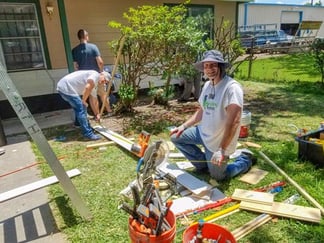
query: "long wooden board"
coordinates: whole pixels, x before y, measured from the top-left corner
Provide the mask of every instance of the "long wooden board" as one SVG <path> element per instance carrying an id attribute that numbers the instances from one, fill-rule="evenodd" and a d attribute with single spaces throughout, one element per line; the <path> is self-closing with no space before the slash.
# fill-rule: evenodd
<path id="1" fill-rule="evenodd" d="M 119 134 L 104 127 L 99 125 L 95 126 L 92 128 L 108 139 L 115 142 L 117 144 L 121 146 L 127 150 L 131 152 L 133 152 L 132 149 L 134 142 L 131 141 L 131 140 L 124 137 Z"/>
<path id="2" fill-rule="evenodd" d="M 111 145 L 116 144 L 114 141 L 106 141 L 108 142 L 104 142 L 92 144 L 89 144 L 85 147 L 88 149 L 96 148 L 98 147 Z M 129 138 L 130 141 L 134 141 L 134 138 Z"/>
<path id="3" fill-rule="evenodd" d="M 265 213 L 278 216 L 292 218 L 300 220 L 318 223 L 321 221 L 321 213 L 319 209 L 318 208 L 314 208 L 296 205 L 291 205 L 291 204 L 275 202 L 274 201 L 272 205 L 267 205 L 242 201 L 240 205 L 240 209 L 245 209 L 251 211 Z"/>
<path id="4" fill-rule="evenodd" d="M 266 223 L 272 219 L 272 216 L 268 214 L 262 214 L 250 221 L 244 225 L 238 228 L 231 232 L 235 238 L 237 240 L 241 239 L 241 238 L 255 229 Z"/>
<path id="5" fill-rule="evenodd" d="M 198 195 L 208 190 L 212 189 L 211 185 L 199 179 L 192 175 L 187 172 L 180 169 L 174 164 L 166 162 L 162 164 L 156 169 L 166 174 L 170 174 L 176 178 L 177 182 L 185 187 L 193 193 Z"/>
<path id="6" fill-rule="evenodd" d="M 16 188 L 6 192 L 0 194 L 0 203 L 8 200 L 36 190 L 47 186 L 58 182 L 58 180 L 56 176 L 52 176 L 29 184 Z M 81 174 L 81 172 L 77 169 L 73 169 L 66 172 L 69 177 L 73 177 Z"/>
<path id="7" fill-rule="evenodd" d="M 272 205 L 272 204 L 274 200 L 274 194 L 272 194 L 264 192 L 253 191 L 241 189 L 235 189 L 235 190 L 232 196 L 232 199 L 238 200 L 244 202 L 242 201 L 249 202 L 255 202 L 261 204 Z"/>

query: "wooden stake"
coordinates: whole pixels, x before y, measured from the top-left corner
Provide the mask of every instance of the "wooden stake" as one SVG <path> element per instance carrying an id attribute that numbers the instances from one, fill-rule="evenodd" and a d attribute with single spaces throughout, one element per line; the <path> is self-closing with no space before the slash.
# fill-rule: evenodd
<path id="1" fill-rule="evenodd" d="M 322 215 L 324 215 L 324 208 L 312 197 L 300 186 L 292 179 L 281 169 L 272 161 L 262 152 L 260 150 L 259 153 L 274 169 L 287 179 L 287 181 L 295 187 L 301 195 L 305 197 L 311 204 L 320 209 Z"/>
<path id="2" fill-rule="evenodd" d="M 258 144 L 250 142 L 249 143 L 248 141 L 244 143 L 246 146 L 251 147 L 257 148 L 261 148 L 262 146 Z"/>
<path id="3" fill-rule="evenodd" d="M 119 61 L 121 55 L 122 49 L 124 45 L 125 40 L 125 36 L 123 36 L 120 41 L 119 49 L 117 55 L 113 69 L 112 74 L 111 73 L 112 78 L 109 83 L 108 86 L 106 93 L 102 102 L 103 103 L 100 110 L 100 116 L 101 118 L 105 105 L 106 101 L 107 102 L 109 106 L 109 103 L 107 99 L 108 96 L 109 98 L 109 95 L 112 85 L 114 78 L 116 72 L 118 67 Z"/>

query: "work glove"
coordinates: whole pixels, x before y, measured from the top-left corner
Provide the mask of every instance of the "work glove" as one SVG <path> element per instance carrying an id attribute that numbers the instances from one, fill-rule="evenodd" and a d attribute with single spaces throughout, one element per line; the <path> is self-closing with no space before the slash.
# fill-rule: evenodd
<path id="1" fill-rule="evenodd" d="M 183 132 L 186 128 L 185 125 L 181 124 L 183 125 L 179 125 L 181 126 L 175 128 L 171 130 L 170 136 L 174 134 L 176 134 L 176 138 L 178 138 Z"/>
<path id="2" fill-rule="evenodd" d="M 211 159 L 211 163 L 215 164 L 216 165 L 221 166 L 222 163 L 226 163 L 228 158 L 228 156 L 225 156 L 225 151 L 222 149 L 217 150 L 219 151 L 214 152 Z"/>

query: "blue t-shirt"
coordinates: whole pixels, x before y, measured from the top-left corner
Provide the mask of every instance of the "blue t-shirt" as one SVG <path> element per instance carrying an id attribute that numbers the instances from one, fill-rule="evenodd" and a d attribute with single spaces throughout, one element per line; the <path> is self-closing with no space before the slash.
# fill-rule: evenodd
<path id="1" fill-rule="evenodd" d="M 82 43 L 80 44 L 74 48 L 72 50 L 73 61 L 78 63 L 79 68 L 77 69 L 82 70 L 95 70 L 98 72 L 100 71 L 96 60 L 96 57 L 100 56 L 100 54 L 99 50 L 95 44 L 87 43 Z"/>

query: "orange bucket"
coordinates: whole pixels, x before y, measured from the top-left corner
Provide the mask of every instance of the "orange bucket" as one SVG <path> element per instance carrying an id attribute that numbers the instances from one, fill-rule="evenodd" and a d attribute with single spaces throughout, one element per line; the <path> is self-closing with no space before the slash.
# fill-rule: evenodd
<path id="1" fill-rule="evenodd" d="M 202 230 L 202 234 L 203 238 L 218 240 L 219 243 L 227 243 L 231 242 L 232 243 L 236 243 L 236 241 L 234 237 L 231 233 L 230 231 L 219 225 L 210 223 L 204 223 Z M 189 227 L 184 231 L 183 236 L 183 243 L 187 243 L 191 241 L 197 233 L 198 225 L 198 223 Z"/>
<path id="2" fill-rule="evenodd" d="M 240 129 L 239 138 L 246 138 L 248 137 L 251 121 L 251 112 L 247 111 L 248 110 L 243 110 L 241 118 L 241 125 Z"/>
<path id="3" fill-rule="evenodd" d="M 150 235 L 141 233 L 134 229 L 131 225 L 132 217 L 129 218 L 129 222 L 128 226 L 129 230 L 129 235 L 132 243 L 173 243 L 176 235 L 176 220 L 175 216 L 171 210 L 168 210 L 168 215 L 167 213 L 166 219 L 170 225 L 171 227 L 170 229 L 166 231 L 159 235 Z"/>
<path id="4" fill-rule="evenodd" d="M 249 133 L 249 127 L 251 126 L 247 125 L 242 126 L 240 127 L 239 138 L 247 138 Z"/>

